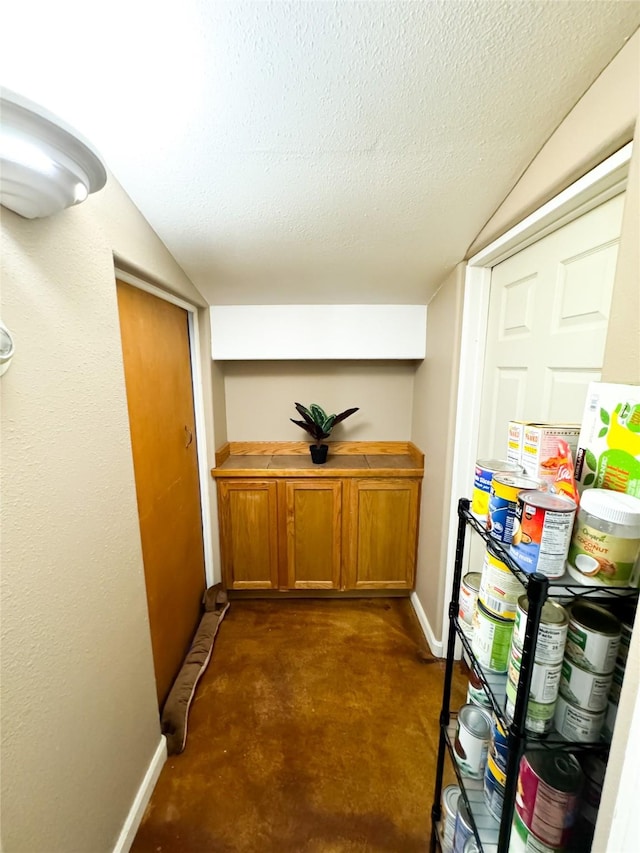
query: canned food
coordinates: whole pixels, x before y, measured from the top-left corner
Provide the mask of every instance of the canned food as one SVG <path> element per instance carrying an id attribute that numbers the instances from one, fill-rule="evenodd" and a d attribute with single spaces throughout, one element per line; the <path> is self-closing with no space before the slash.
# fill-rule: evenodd
<path id="1" fill-rule="evenodd" d="M 539 481 L 517 475 L 496 473 L 492 479 L 489 501 L 487 520 L 487 529 L 492 536 L 507 545 L 511 543 L 517 503 L 517 495 L 523 491 L 533 491 L 539 489 L 540 485 Z"/>
<path id="2" fill-rule="evenodd" d="M 612 684 L 613 674 L 599 675 L 583 669 L 565 658 L 562 665 L 562 669 L 559 692 L 569 703 L 590 711 L 601 711 L 606 709 L 609 691 Z"/>
<path id="3" fill-rule="evenodd" d="M 555 707 L 555 700 L 549 703 L 545 704 L 533 701 L 529 699 L 527 706 L 525 724 L 525 728 L 528 732 L 536 734 L 544 734 L 548 732 L 552 729 Z M 507 680 L 506 693 L 505 711 L 509 720 L 513 720 L 516 698 L 517 687 L 509 680 Z"/>
<path id="4" fill-rule="evenodd" d="M 465 845 L 463 849 L 463 853 L 479 853 L 479 849 L 475 837 L 472 835 L 465 843 Z"/>
<path id="5" fill-rule="evenodd" d="M 496 715 L 494 714 L 492 720 L 492 725 L 488 755 L 493 757 L 495 763 L 499 769 L 506 773 L 508 753 L 508 739 L 507 734 Z"/>
<path id="6" fill-rule="evenodd" d="M 477 460 L 475 465 L 474 484 L 472 493 L 471 512 L 480 519 L 485 519 L 487 515 L 492 478 L 495 473 L 505 473 L 520 474 L 524 471 L 521 465 L 504 460 L 489 459 L 491 460 Z"/>
<path id="7" fill-rule="evenodd" d="M 552 664 L 534 661 L 529 696 L 534 702 L 546 704 L 554 702 L 557 696 L 560 683 L 562 664 L 558 663 Z M 509 661 L 508 678 L 516 688 L 519 682 L 522 657 L 522 651 L 512 644 Z"/>
<path id="8" fill-rule="evenodd" d="M 468 681 L 468 688 L 467 693 L 468 703 L 476 704 L 482 707 L 490 709 L 491 707 L 491 702 L 478 676 L 472 667 L 469 672 Z"/>
<path id="9" fill-rule="evenodd" d="M 443 853 L 448 853 L 452 850 L 458 801 L 461 794 L 460 787 L 456 785 L 448 785 L 442 790 L 441 799 L 441 819 L 443 831 Z"/>
<path id="10" fill-rule="evenodd" d="M 505 620 L 492 614 L 478 601 L 474 618 L 472 645 L 472 649 L 480 665 L 494 672 L 506 672 L 508 668 L 508 658 L 514 624 L 513 620 Z"/>
<path id="11" fill-rule="evenodd" d="M 583 709 L 567 702 L 563 697 L 559 696 L 557 700 L 554 716 L 554 723 L 557 730 L 563 737 L 570 741 L 590 743 L 598 741 L 604 724 L 605 716 L 605 711 L 594 712 Z"/>
<path id="12" fill-rule="evenodd" d="M 618 619 L 601 606 L 582 601 L 575 604 L 571 607 L 565 654 L 568 659 L 585 669 L 602 674 L 607 674 L 613 672 L 620 640 L 620 623 Z"/>
<path id="13" fill-rule="evenodd" d="M 453 853 L 464 853 L 464 848 L 467 840 L 473 836 L 473 832 L 470 815 L 464 799 L 460 796 L 458 802 L 455 824 L 453 846 Z"/>
<path id="14" fill-rule="evenodd" d="M 459 610 L 458 614 L 461 625 L 463 623 L 470 627 L 472 626 L 473 619 L 482 575 L 478 572 L 470 572 L 463 577 L 461 582 L 459 598 Z"/>
<path id="15" fill-rule="evenodd" d="M 487 550 L 485 554 L 478 598 L 489 612 L 503 619 L 515 620 L 517 602 L 524 592 L 524 586 L 508 568 L 505 563 L 501 561 Z"/>
<path id="16" fill-rule="evenodd" d="M 525 753 L 520 764 L 516 794 L 515 808 L 525 827 L 544 843 L 554 847 L 562 847 L 568 840 L 575 819 L 583 774 L 577 759 L 573 755 L 562 752 L 549 752 L 540 750 Z"/>
<path id="17" fill-rule="evenodd" d="M 490 736 L 491 719 L 488 713 L 477 705 L 471 704 L 464 704 L 458 713 L 456 735 L 454 745 L 454 755 L 463 775 L 478 779 L 482 778 L 487 755 Z"/>
<path id="18" fill-rule="evenodd" d="M 515 560 L 526 573 L 538 572 L 551 579 L 559 578 L 565 573 L 565 561 L 568 553 L 576 510 L 576 503 L 569 498 L 541 491 L 529 491 L 518 494 L 510 551 Z"/>
<path id="19" fill-rule="evenodd" d="M 485 770 L 483 790 L 485 803 L 490 813 L 496 820 L 500 821 L 503 807 L 506 781 L 506 774 L 497 764 L 491 754 L 489 754 Z"/>
<path id="20" fill-rule="evenodd" d="M 536 642 L 535 655 L 536 662 L 543 663 L 561 663 L 564 655 L 568 626 L 568 615 L 564 607 L 548 599 L 543 605 L 539 629 Z M 518 601 L 513 637 L 513 644 L 521 651 L 524 643 L 529 605 L 527 596 L 522 596 Z"/>
<path id="21" fill-rule="evenodd" d="M 539 839 L 526 827 L 518 813 L 514 811 L 509 847 L 509 853 L 564 853 L 565 847 L 550 846 L 546 844 Z"/>

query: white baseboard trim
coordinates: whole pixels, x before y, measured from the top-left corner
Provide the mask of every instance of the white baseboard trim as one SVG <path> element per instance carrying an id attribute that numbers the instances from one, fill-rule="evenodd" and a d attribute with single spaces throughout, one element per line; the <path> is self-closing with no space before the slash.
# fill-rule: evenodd
<path id="1" fill-rule="evenodd" d="M 419 622 L 428 644 L 431 651 L 434 656 L 441 658 L 443 657 L 443 642 L 436 639 L 428 619 L 416 592 L 412 591 L 410 600 Z"/>
<path id="2" fill-rule="evenodd" d="M 148 767 L 144 778 L 139 788 L 123 826 L 122 830 L 112 853 L 128 853 L 138 830 L 145 810 L 167 757 L 167 745 L 165 736 L 161 736 L 160 741 Z"/>

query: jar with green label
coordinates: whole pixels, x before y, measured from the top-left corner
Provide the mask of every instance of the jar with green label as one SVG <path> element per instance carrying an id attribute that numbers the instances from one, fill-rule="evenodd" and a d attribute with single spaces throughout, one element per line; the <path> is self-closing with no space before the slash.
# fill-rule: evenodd
<path id="1" fill-rule="evenodd" d="M 568 558 L 568 570 L 572 577 L 586 585 L 619 587 L 630 585 L 634 568 L 640 557 L 640 499 L 624 493 L 603 489 L 586 489 L 581 496 L 580 507 L 574 527 Z"/>

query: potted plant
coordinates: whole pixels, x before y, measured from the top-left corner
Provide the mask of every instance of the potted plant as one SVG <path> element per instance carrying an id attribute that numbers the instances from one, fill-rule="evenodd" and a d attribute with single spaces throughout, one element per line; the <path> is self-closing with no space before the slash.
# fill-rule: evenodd
<path id="1" fill-rule="evenodd" d="M 296 409 L 304 420 L 289 419 L 294 423 L 309 433 L 315 439 L 315 444 L 310 445 L 311 460 L 316 464 L 322 464 L 326 462 L 328 449 L 328 444 L 322 444 L 322 440 L 328 438 L 334 426 L 344 420 L 357 411 L 358 407 L 348 409 L 338 414 L 327 415 L 323 408 L 317 404 L 313 403 L 308 408 L 299 403 L 295 403 Z"/>

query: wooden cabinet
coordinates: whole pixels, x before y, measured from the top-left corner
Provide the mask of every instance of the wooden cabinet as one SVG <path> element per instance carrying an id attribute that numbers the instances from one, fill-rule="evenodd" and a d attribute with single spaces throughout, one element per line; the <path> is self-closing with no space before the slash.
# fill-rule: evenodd
<path id="1" fill-rule="evenodd" d="M 219 484 L 219 511 L 221 556 L 226 586 L 233 589 L 279 589 L 277 520 L 277 482 L 273 480 L 221 480 Z"/>
<path id="2" fill-rule="evenodd" d="M 306 455 L 249 454 L 226 457 L 212 473 L 217 482 L 223 583 L 231 590 L 330 591 L 410 591 L 414 585 L 423 461 L 419 452 L 393 454 L 377 445 L 373 455 L 348 453 L 343 457 L 334 456 L 327 465 L 313 466 Z"/>
<path id="3" fill-rule="evenodd" d="M 342 522 L 342 498 L 343 484 L 338 480 L 288 480 L 278 483 L 281 498 L 280 503 L 281 533 L 284 544 L 282 563 L 286 568 L 283 587 L 287 589 L 339 589 L 341 584 Z"/>
<path id="4" fill-rule="evenodd" d="M 414 582 L 418 527 L 420 484 L 416 480 L 404 479 L 366 479 L 351 482 L 351 534 L 348 538 L 348 558 L 346 564 L 346 585 L 348 589 L 412 589 Z"/>

